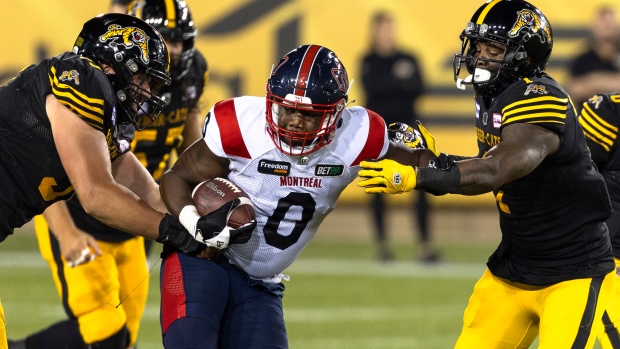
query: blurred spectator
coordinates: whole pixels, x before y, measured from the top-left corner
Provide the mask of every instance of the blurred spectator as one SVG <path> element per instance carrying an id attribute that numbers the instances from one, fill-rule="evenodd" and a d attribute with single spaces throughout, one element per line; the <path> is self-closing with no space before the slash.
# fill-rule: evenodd
<path id="1" fill-rule="evenodd" d="M 580 110 L 583 104 L 592 94 L 620 91 L 620 32 L 615 11 L 612 7 L 603 6 L 598 8 L 591 29 L 591 37 L 588 50 L 574 59 L 570 66 L 570 79 L 567 85 L 567 89 L 576 107 Z"/>
<path id="2" fill-rule="evenodd" d="M 366 107 L 383 116 L 387 125 L 396 122 L 413 123 L 416 118 L 414 102 L 423 94 L 424 86 L 420 66 L 418 60 L 413 54 L 400 51 L 397 47 L 394 20 L 392 16 L 385 12 L 378 12 L 372 17 L 370 43 L 370 52 L 363 58 L 362 67 L 362 82 L 366 95 Z M 437 260 L 438 256 L 431 244 L 429 228 L 429 205 L 426 192 L 418 191 L 418 198 L 415 208 L 417 215 L 419 238 L 419 260 L 426 262 L 433 262 Z M 385 204 L 383 195 L 373 195 L 371 201 L 371 208 L 373 217 L 378 249 L 378 258 L 382 261 L 388 261 L 393 259 L 393 255 L 388 243 L 387 230 L 385 219 Z"/>
<path id="3" fill-rule="evenodd" d="M 112 13 L 126 13 L 128 8 L 128 5 L 134 0 L 112 0 L 112 1 L 109 8 L 109 12 Z"/>

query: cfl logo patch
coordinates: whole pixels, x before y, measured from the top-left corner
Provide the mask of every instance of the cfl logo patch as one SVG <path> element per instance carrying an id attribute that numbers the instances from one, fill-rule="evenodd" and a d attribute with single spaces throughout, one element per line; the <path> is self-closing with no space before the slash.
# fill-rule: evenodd
<path id="1" fill-rule="evenodd" d="M 396 185 L 401 185 L 402 181 L 402 177 L 400 173 L 394 173 L 393 178 L 393 183 Z"/>

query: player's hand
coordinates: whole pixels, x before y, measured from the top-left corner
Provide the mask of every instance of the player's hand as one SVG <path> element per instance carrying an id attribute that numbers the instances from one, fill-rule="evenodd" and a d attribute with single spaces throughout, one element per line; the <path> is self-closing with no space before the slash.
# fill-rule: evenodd
<path id="1" fill-rule="evenodd" d="M 416 125 L 412 126 L 407 124 L 398 122 L 390 124 L 388 128 L 388 136 L 389 140 L 398 143 L 402 143 L 414 149 L 427 149 L 433 152 L 437 157 L 439 154 L 436 149 L 435 140 L 431 133 L 422 125 L 420 121 L 416 121 Z"/>
<path id="2" fill-rule="evenodd" d="M 159 230 L 159 236 L 155 241 L 165 244 L 190 255 L 196 255 L 201 253 L 207 246 L 196 240 L 185 228 L 179 221 L 169 214 L 165 214 L 164 218 L 160 221 Z"/>
<path id="3" fill-rule="evenodd" d="M 200 236 L 205 245 L 219 249 L 225 249 L 231 244 L 242 244 L 247 242 L 251 237 L 251 235 L 257 224 L 256 219 L 238 228 L 234 229 L 226 225 L 229 217 L 233 210 L 241 204 L 241 199 L 234 199 L 212 212 L 198 219 L 196 226 L 196 236 Z"/>
<path id="4" fill-rule="evenodd" d="M 241 205 L 241 200 L 237 198 L 226 203 L 216 210 L 204 216 L 199 216 L 195 206 L 189 205 L 183 208 L 179 215 L 179 219 L 182 224 L 191 234 L 196 240 L 210 247 L 213 247 L 219 250 L 227 248 L 231 244 L 241 244 L 245 243 L 250 239 L 251 235 L 257 224 L 255 220 L 235 229 L 227 226 L 228 219 L 234 209 Z"/>
<path id="5" fill-rule="evenodd" d="M 73 267 L 93 261 L 97 256 L 101 256 L 102 252 L 95 238 L 89 234 L 79 229 L 75 229 L 75 230 L 56 235 L 59 245 L 61 254 L 69 267 Z"/>
<path id="6" fill-rule="evenodd" d="M 364 188 L 366 193 L 376 194 L 380 193 L 393 194 L 398 194 L 411 191 L 416 187 L 416 177 L 417 173 L 415 168 L 411 166 L 401 164 L 395 161 L 388 159 L 384 159 L 376 162 L 370 161 L 362 161 L 359 165 L 363 168 L 357 175 L 363 179 L 357 185 Z"/>

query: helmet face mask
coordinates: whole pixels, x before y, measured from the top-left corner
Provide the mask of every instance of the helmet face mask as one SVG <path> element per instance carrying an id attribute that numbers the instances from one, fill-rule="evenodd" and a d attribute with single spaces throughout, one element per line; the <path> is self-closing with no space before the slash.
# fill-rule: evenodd
<path id="1" fill-rule="evenodd" d="M 303 156 L 311 153 L 330 143 L 334 137 L 340 115 L 344 109 L 348 98 L 347 94 L 349 85 L 346 70 L 340 61 L 332 51 L 324 47 L 316 45 L 304 45 L 290 52 L 282 58 L 272 73 L 267 84 L 266 114 L 267 130 L 278 149 L 286 154 L 296 156 Z M 305 126 L 299 128 L 289 125 L 290 119 L 296 117 L 303 118 L 302 122 Z M 309 129 L 308 125 L 315 125 L 314 129 Z"/>
<path id="2" fill-rule="evenodd" d="M 497 95 L 513 82 L 523 78 L 542 73 L 545 69 L 551 53 L 553 44 L 551 27 L 545 16 L 537 8 L 525 1 L 519 0 L 496 0 L 483 5 L 476 11 L 460 37 L 462 43 L 460 53 L 455 55 L 453 62 L 454 77 L 458 87 L 464 90 L 464 84 L 472 84 L 477 93 L 492 97 Z M 497 60 L 479 57 L 477 53 L 477 45 L 481 43 L 487 43 L 493 45 L 500 45 L 505 48 L 503 58 Z M 463 79 L 459 79 L 463 64 L 471 75 Z M 497 69 L 490 69 L 490 76 L 480 70 L 486 66 L 497 67 Z"/>
<path id="3" fill-rule="evenodd" d="M 155 29 L 141 20 L 128 15 L 113 13 L 98 16 L 86 22 L 75 43 L 73 52 L 90 59 L 104 70 L 117 96 L 119 123 L 132 123 L 138 131 L 147 126 L 142 122 L 140 126 L 137 121 L 140 112 L 140 118 L 147 118 L 149 124 L 156 120 L 164 106 L 164 102 L 157 94 L 161 86 L 170 84 L 169 71 L 169 55 L 164 40 Z"/>
<path id="4" fill-rule="evenodd" d="M 189 71 L 195 50 L 195 42 L 197 35 L 197 30 L 192 19 L 191 13 L 185 1 L 179 0 L 168 1 L 160 0 L 138 0 L 133 2 L 128 9 L 128 14 L 140 18 L 155 28 L 167 42 L 178 41 L 182 41 L 182 50 L 179 56 L 171 57 L 171 65 L 170 72 L 173 80 L 181 80 Z M 168 6 L 174 7 L 169 10 Z"/>
<path id="5" fill-rule="evenodd" d="M 289 94 L 283 100 L 280 96 L 271 95 L 267 102 L 268 128 L 277 147 L 281 151 L 289 155 L 299 156 L 306 155 L 316 150 L 332 141 L 336 128 L 336 122 L 345 105 L 344 99 L 334 106 L 299 102 L 296 101 L 296 97 Z M 314 129 L 299 131 L 290 130 L 286 128 L 286 122 L 294 117 L 299 117 L 305 120 L 312 120 L 305 123 L 315 125 Z M 291 116 L 294 114 L 300 114 L 297 116 Z"/>

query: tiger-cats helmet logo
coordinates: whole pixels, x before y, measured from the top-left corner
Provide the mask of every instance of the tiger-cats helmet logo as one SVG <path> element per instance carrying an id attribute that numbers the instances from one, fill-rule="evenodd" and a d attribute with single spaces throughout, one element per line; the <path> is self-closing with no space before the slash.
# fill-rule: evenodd
<path id="1" fill-rule="evenodd" d="M 69 71 L 63 71 L 59 78 L 57 78 L 61 81 L 74 81 L 76 85 L 79 85 L 79 74 L 76 70 L 73 70 Z"/>
<path id="2" fill-rule="evenodd" d="M 141 50 L 140 60 L 147 65 L 149 61 L 148 42 L 149 38 L 143 30 L 135 27 L 124 27 L 124 28 L 117 24 L 108 25 L 108 31 L 98 38 L 101 42 L 105 42 L 111 39 L 114 41 L 120 37 L 123 41 L 117 43 L 124 46 L 129 49 L 136 46 Z"/>
<path id="3" fill-rule="evenodd" d="M 522 30 L 528 30 L 533 35 L 538 35 L 540 39 L 541 43 L 547 42 L 551 42 L 551 36 L 549 24 L 546 20 L 543 21 L 534 11 L 525 9 L 518 12 L 518 16 L 516 21 L 512 28 L 508 33 L 509 37 L 513 38 L 519 35 Z"/>

